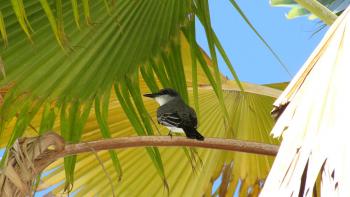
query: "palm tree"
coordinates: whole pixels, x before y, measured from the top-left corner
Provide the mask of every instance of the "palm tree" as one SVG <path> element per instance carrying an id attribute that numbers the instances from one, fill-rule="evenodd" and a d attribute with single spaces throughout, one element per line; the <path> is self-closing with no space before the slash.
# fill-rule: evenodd
<path id="1" fill-rule="evenodd" d="M 155 103 L 141 98 L 142 93 L 157 90 L 161 87 L 172 87 L 179 91 L 185 101 L 194 106 L 199 116 L 201 133 L 209 137 L 231 138 L 277 144 L 277 140 L 270 138 L 269 133 L 274 123 L 269 114 L 273 101 L 282 91 L 276 88 L 240 82 L 210 24 L 208 1 L 163 0 L 137 1 L 76 1 L 47 0 L 33 1 L 12 0 L 0 3 L 0 32 L 4 47 L 0 51 L 2 76 L 1 83 L 2 91 L 0 145 L 7 150 L 1 162 L 0 191 L 5 195 L 22 195 L 35 189 L 40 190 L 53 186 L 52 193 L 72 192 L 78 195 L 108 195 L 112 194 L 138 196 L 143 195 L 175 195 L 190 194 L 194 196 L 211 195 L 214 181 L 221 177 L 220 187 L 215 194 L 232 196 L 237 188 L 242 194 L 258 195 L 272 163 L 273 157 L 250 154 L 189 148 L 134 148 L 97 152 L 92 149 L 91 153 L 65 157 L 52 163 L 33 185 L 32 178 L 37 174 L 31 167 L 39 153 L 42 157 L 42 151 L 33 147 L 42 146 L 40 138 L 32 138 L 16 141 L 19 137 L 44 135 L 48 131 L 60 132 L 66 143 L 139 135 L 163 135 L 167 132 L 152 122 L 156 107 Z M 211 59 L 204 54 L 195 40 L 194 16 L 199 18 L 206 31 Z M 236 81 L 227 80 L 220 74 L 217 64 L 216 48 L 221 53 Z M 252 28 L 252 26 L 234 1 L 231 2 Z M 178 73 L 175 77 L 169 77 L 169 73 Z"/>

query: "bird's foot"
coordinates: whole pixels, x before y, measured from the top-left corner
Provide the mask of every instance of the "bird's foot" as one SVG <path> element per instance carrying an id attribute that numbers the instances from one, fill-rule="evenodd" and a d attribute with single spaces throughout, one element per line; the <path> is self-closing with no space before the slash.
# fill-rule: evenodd
<path id="1" fill-rule="evenodd" d="M 170 136 L 172 139 L 172 135 L 171 131 L 169 131 L 168 136 Z"/>

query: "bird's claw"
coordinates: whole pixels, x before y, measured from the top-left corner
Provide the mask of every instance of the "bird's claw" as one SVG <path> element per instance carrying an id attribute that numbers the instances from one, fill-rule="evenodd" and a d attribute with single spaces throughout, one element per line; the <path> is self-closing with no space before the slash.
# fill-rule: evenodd
<path id="1" fill-rule="evenodd" d="M 168 136 L 170 136 L 172 139 L 172 135 L 171 131 L 169 131 Z"/>

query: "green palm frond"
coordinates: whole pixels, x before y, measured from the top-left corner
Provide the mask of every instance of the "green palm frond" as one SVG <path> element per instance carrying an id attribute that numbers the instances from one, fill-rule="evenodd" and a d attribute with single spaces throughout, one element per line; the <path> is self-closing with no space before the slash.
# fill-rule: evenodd
<path id="1" fill-rule="evenodd" d="M 296 1 L 292 0 L 271 0 L 270 3 L 272 6 L 285 7 L 289 7 L 290 9 L 287 15 L 285 16 L 289 19 L 292 19 L 303 16 L 307 16 L 311 21 L 317 18 L 319 18 L 312 13 L 311 13 L 306 9 L 298 4 Z M 330 10 L 336 14 L 339 15 L 346 9 L 349 4 L 349 1 L 345 0 L 318 0 L 322 5 L 327 7 Z"/>
<path id="2" fill-rule="evenodd" d="M 71 2 L 67 1 L 49 1 L 43 0 L 39 2 L 9 1 L 1 5 L 4 22 L 1 26 L 3 39 L 9 42 L 8 48 L 0 50 L 7 76 L 2 79 L 1 85 L 14 84 L 10 91 L 6 95 L 1 109 L 2 125 L 1 135 L 10 133 L 9 147 L 17 137 L 22 136 L 43 103 L 45 107 L 50 103 L 51 107 L 58 109 L 57 115 L 52 117 L 46 114 L 43 118 L 42 128 L 47 128 L 51 126 L 43 126 L 49 117 L 51 123 L 59 117 L 61 125 L 60 130 L 65 139 L 71 142 L 79 141 L 85 123 L 81 116 L 84 103 L 92 103 L 96 95 L 101 95 L 109 90 L 112 84 L 117 83 L 129 73 L 136 73 L 139 64 L 146 62 L 153 58 L 157 58 L 167 51 L 170 43 L 175 43 L 179 34 L 179 27 L 186 23 L 186 16 L 189 11 L 189 3 L 185 1 L 160 1 L 134 2 L 118 1 L 108 7 L 111 11 L 111 15 L 105 14 L 106 2 L 96 1 Z M 67 174 L 67 187 L 73 183 L 73 177 L 75 162 L 75 157 L 65 158 L 65 166 Z M 150 154 L 161 174 L 164 174 L 158 149 L 150 149 Z M 121 172 L 116 155 L 111 153 L 116 169 Z M 15 126 L 11 132 L 5 125 L 12 121 L 16 121 Z M 85 18 L 88 24 L 77 27 L 76 24 L 80 24 L 79 18 Z M 106 129 L 102 129 L 105 137 L 109 137 Z M 148 124 L 147 134 L 153 134 Z M 84 114 L 88 114 L 91 109 L 87 107 Z M 71 19 L 74 14 L 75 24 Z M 13 19 L 15 15 L 19 24 Z M 103 122 L 107 117 L 101 117 Z M 101 122 L 100 127 L 106 126 Z M 81 13 L 85 17 L 78 17 Z M 178 60 L 179 56 L 172 59 Z M 14 28 L 20 30 L 15 32 Z M 93 12 L 89 10 L 93 7 Z"/>
<path id="3" fill-rule="evenodd" d="M 139 64 L 160 52 L 161 48 L 167 46 L 172 37 L 177 37 L 178 27 L 185 22 L 185 17 L 188 10 L 186 1 L 167 1 L 129 2 L 122 1 L 115 3 L 119 6 L 113 6 L 113 16 L 105 14 L 105 4 L 99 1 L 90 2 L 90 6 L 95 8 L 90 17 L 95 22 L 92 27 L 84 26 L 79 30 L 71 20 L 72 11 L 70 2 L 64 1 L 61 6 L 64 11 L 61 22 L 53 14 L 46 0 L 41 3 L 36 3 L 24 8 L 33 8 L 33 13 L 28 14 L 28 20 L 24 17 L 22 28 L 28 23 L 36 31 L 29 35 L 35 41 L 35 45 L 28 44 L 24 35 L 19 32 L 12 31 L 8 33 L 9 47 L 1 51 L 8 77 L 3 83 L 15 81 L 18 92 L 30 91 L 32 95 L 43 97 L 43 99 L 50 98 L 64 97 L 70 99 L 77 98 L 86 99 L 96 94 L 97 88 L 101 91 L 106 90 L 113 81 L 119 81 L 126 73 L 136 69 Z M 73 51 L 67 54 L 55 44 L 54 39 L 61 40 L 59 30 L 54 24 L 61 23 L 65 24 L 65 33 L 69 39 Z M 33 21 L 29 20 L 36 14 L 44 16 Z M 23 43 L 14 45 L 11 44 L 12 40 L 16 39 L 17 44 L 22 37 Z M 18 53 L 27 53 L 19 58 L 15 55 L 14 50 Z M 13 15 L 9 14 L 4 16 L 5 21 Z M 109 77 L 104 77 L 106 73 L 110 73 Z M 154 28 L 146 28 L 150 25 Z M 144 10 L 142 13 L 137 10 Z M 156 21 L 154 16 L 158 16 Z M 45 48 L 45 52 L 40 51 Z M 40 84 L 45 84 L 45 88 Z M 54 32 L 55 36 L 50 32 Z"/>

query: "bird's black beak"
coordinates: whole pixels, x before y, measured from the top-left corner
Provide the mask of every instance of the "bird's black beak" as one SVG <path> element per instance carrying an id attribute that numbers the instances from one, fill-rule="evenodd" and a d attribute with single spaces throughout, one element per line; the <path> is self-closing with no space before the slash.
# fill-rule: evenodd
<path id="1" fill-rule="evenodd" d="M 147 94 L 144 94 L 143 96 L 151 98 L 154 98 L 158 96 L 160 94 L 156 93 L 151 93 Z"/>

